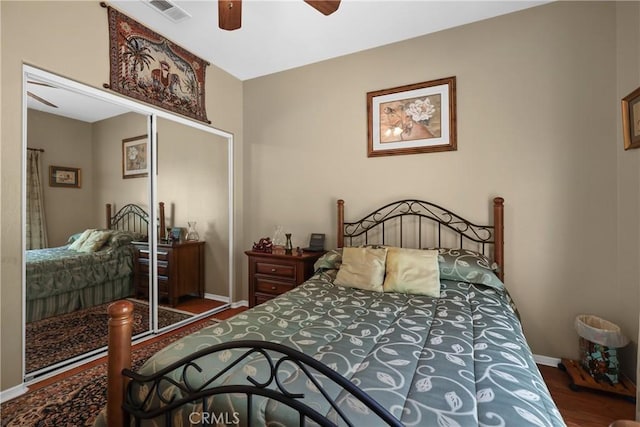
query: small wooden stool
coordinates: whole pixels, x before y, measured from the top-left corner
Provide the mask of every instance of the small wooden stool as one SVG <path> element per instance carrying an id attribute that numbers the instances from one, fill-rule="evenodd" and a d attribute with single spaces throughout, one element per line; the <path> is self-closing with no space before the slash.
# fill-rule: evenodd
<path id="1" fill-rule="evenodd" d="M 619 375 L 619 381 L 616 385 L 603 382 L 597 382 L 581 365 L 579 361 L 563 358 L 558 368 L 565 370 L 573 381 L 570 385 L 571 390 L 579 392 L 582 388 L 586 388 L 622 395 L 633 403 L 636 401 L 636 387 L 632 381 L 622 374 Z M 617 427 L 627 427 L 623 424 L 614 426 Z M 636 425 L 630 424 L 629 427 Z"/>

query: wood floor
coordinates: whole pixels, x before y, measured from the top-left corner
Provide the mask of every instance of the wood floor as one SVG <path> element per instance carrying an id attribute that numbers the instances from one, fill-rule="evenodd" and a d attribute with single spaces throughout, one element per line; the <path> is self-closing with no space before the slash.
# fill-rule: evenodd
<path id="1" fill-rule="evenodd" d="M 607 427 L 613 421 L 620 419 L 626 419 L 631 420 L 635 418 L 635 404 L 623 397 L 590 390 L 573 391 L 569 388 L 570 379 L 567 373 L 555 367 L 539 366 L 541 372 L 553 398 L 561 413 L 568 427 Z"/>
<path id="2" fill-rule="evenodd" d="M 633 419 L 635 415 L 635 404 L 629 400 L 615 395 L 605 394 L 589 390 L 573 391 L 569 388 L 570 380 L 567 373 L 557 368 L 539 365 L 539 367 L 552 396 L 558 407 L 568 427 L 607 427 L 612 421 L 620 419 Z M 209 300 L 192 300 L 183 302 L 176 308 L 193 312 L 202 312 L 211 308 L 216 303 Z M 54 382 L 81 370 L 101 362 L 99 360 L 31 386 L 31 390 Z M 245 306 L 233 309 L 226 309 L 212 317 L 222 320 L 226 319 L 247 309 Z"/>

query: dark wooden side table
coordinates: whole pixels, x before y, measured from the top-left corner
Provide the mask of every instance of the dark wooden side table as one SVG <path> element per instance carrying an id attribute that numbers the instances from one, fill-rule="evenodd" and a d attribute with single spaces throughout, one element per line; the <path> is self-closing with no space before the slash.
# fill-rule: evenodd
<path id="1" fill-rule="evenodd" d="M 165 244 L 161 243 L 157 245 L 158 294 L 159 298 L 166 298 L 171 306 L 175 306 L 178 302 L 180 297 L 186 295 L 196 295 L 200 298 L 204 297 L 204 241 L 187 241 L 179 243 Z M 148 298 L 149 292 L 148 288 L 150 264 L 148 242 L 132 242 L 136 248 L 134 280 L 136 295 L 140 295 Z"/>
<path id="2" fill-rule="evenodd" d="M 300 255 L 284 255 L 250 251 L 244 251 L 248 257 L 249 285 L 249 306 L 253 307 L 277 296 L 296 287 L 312 276 L 314 263 L 325 252 L 304 252 Z"/>

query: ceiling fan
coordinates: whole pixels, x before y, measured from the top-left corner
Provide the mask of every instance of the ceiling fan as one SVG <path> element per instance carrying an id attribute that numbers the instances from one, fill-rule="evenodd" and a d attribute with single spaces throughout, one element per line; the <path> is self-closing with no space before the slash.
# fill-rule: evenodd
<path id="1" fill-rule="evenodd" d="M 219 28 L 230 31 L 238 29 L 241 27 L 242 4 L 242 0 L 218 0 Z M 335 12 L 338 8 L 340 4 L 340 0 L 303 0 L 308 4 L 320 12 L 327 16 Z"/>
<path id="2" fill-rule="evenodd" d="M 58 108 L 58 106 L 48 101 L 28 90 L 26 91 L 27 95 L 32 98 L 50 107 L 54 108 Z M 46 83 L 34 81 L 27 81 L 28 84 L 40 85 L 42 86 L 51 87 L 55 87 L 51 85 Z"/>

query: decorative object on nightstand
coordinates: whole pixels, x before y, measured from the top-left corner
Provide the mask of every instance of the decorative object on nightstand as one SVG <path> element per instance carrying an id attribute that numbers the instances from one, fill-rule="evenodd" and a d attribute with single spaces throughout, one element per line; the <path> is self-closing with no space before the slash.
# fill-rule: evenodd
<path id="1" fill-rule="evenodd" d="M 292 255 L 292 251 L 293 249 L 291 239 L 291 233 L 287 233 L 285 234 L 286 238 L 285 249 L 285 254 L 288 255 Z"/>
<path id="2" fill-rule="evenodd" d="M 172 227 L 169 235 L 170 241 L 169 243 L 179 243 L 182 239 L 182 228 L 178 227 Z"/>
<path id="3" fill-rule="evenodd" d="M 249 287 L 249 307 L 260 304 L 296 287 L 312 276 L 314 263 L 324 252 L 308 253 L 303 252 L 300 256 L 259 252 L 253 251 L 244 252 L 248 257 Z"/>
<path id="4" fill-rule="evenodd" d="M 269 237 L 263 237 L 256 243 L 254 242 L 252 249 L 253 251 L 258 252 L 271 253 L 273 245 L 272 242 Z"/>
<path id="5" fill-rule="evenodd" d="M 157 262 L 158 296 L 162 299 L 168 299 L 171 306 L 175 306 L 182 295 L 196 295 L 200 298 L 204 298 L 204 241 L 185 241 L 166 244 L 160 242 L 157 246 Z M 149 297 L 150 254 L 148 242 L 132 242 L 135 247 L 134 282 L 136 296 Z"/>
<path id="6" fill-rule="evenodd" d="M 188 241 L 195 241 L 199 240 L 199 235 L 197 231 L 196 230 L 196 223 L 195 221 L 191 221 L 187 223 L 188 225 L 188 229 L 186 237 L 187 242 Z"/>
<path id="7" fill-rule="evenodd" d="M 279 254 L 284 254 L 285 236 L 283 231 L 283 227 L 279 225 L 276 225 L 272 239 L 273 246 L 272 249 L 272 253 Z"/>
<path id="8" fill-rule="evenodd" d="M 304 251 L 313 252 L 323 252 L 324 248 L 325 234 L 321 233 L 311 233 L 310 238 L 309 246 L 303 249 Z"/>

